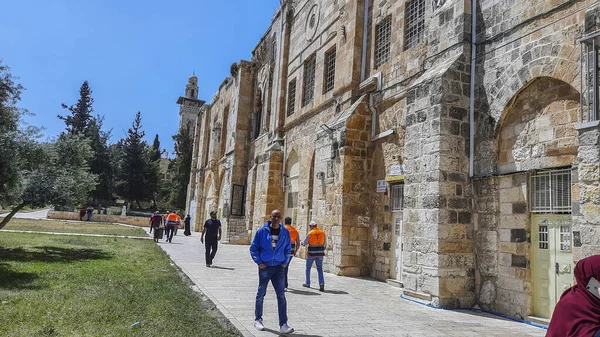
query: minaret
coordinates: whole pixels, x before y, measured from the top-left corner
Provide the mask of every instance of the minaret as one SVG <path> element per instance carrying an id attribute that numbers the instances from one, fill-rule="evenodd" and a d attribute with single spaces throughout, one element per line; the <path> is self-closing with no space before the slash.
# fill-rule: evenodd
<path id="1" fill-rule="evenodd" d="M 183 128 L 186 124 L 191 123 L 191 135 L 193 136 L 194 132 L 195 122 L 199 112 L 205 101 L 200 100 L 197 98 L 199 93 L 198 80 L 194 72 L 188 79 L 188 82 L 185 87 L 185 91 L 184 96 L 179 97 L 176 104 L 180 104 L 180 113 L 179 111 L 180 118 L 179 129 Z"/>

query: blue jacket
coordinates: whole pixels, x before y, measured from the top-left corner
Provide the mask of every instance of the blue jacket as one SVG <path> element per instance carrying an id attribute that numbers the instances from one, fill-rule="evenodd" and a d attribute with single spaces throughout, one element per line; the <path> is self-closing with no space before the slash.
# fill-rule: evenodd
<path id="1" fill-rule="evenodd" d="M 289 231 L 280 223 L 280 232 L 277 244 L 273 251 L 271 240 L 270 227 L 271 221 L 267 221 L 264 226 L 258 229 L 252 241 L 250 248 L 250 253 L 253 260 L 257 265 L 262 263 L 268 266 L 274 266 L 286 263 L 287 264 L 291 249 L 291 243 Z"/>

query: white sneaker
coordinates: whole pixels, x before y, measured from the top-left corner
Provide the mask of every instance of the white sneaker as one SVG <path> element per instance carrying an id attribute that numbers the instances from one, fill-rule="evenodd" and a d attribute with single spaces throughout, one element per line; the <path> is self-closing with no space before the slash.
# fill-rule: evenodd
<path id="1" fill-rule="evenodd" d="M 280 328 L 280 332 L 286 334 L 294 332 L 294 329 L 288 326 L 287 323 L 284 323 Z"/>
<path id="2" fill-rule="evenodd" d="M 262 323 L 262 319 L 257 319 L 259 320 L 255 320 L 254 327 L 259 331 L 263 331 L 265 329 L 263 324 Z"/>

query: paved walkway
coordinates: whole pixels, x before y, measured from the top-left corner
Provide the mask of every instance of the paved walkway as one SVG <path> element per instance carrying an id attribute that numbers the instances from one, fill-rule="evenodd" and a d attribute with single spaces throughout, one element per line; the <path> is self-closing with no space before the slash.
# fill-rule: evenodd
<path id="1" fill-rule="evenodd" d="M 326 292 L 322 293 L 315 289 L 303 288 L 304 260 L 295 257 L 290 266 L 290 288 L 287 293 L 289 325 L 295 329 L 294 336 L 425 336 L 429 337 L 454 336 L 458 337 L 505 336 L 544 336 L 547 330 L 493 316 L 467 311 L 450 311 L 431 308 L 401 298 L 401 289 L 373 280 L 337 276 L 325 273 Z M 257 268 L 249 256 L 248 246 L 219 244 L 219 249 L 212 268 L 206 268 L 204 260 L 204 247 L 200 242 L 198 232 L 186 238 L 180 230 L 171 243 L 159 242 L 160 246 L 183 271 L 187 274 L 203 293 L 211 299 L 222 313 L 246 336 L 277 336 L 278 325 L 276 297 L 272 288 L 268 290 L 264 305 L 264 323 L 267 330 L 260 332 L 254 329 L 254 304 L 258 281 Z M 316 283 L 316 269 L 312 270 L 313 283 Z"/>

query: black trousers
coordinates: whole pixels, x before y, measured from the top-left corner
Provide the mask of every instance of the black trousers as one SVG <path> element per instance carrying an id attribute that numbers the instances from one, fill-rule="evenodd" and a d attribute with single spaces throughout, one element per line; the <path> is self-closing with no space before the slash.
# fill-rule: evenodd
<path id="1" fill-rule="evenodd" d="M 171 242 L 174 234 L 177 227 L 177 225 L 169 225 L 167 226 L 169 233 L 168 231 L 167 237 L 167 241 Z"/>
<path id="2" fill-rule="evenodd" d="M 218 246 L 218 241 L 216 237 L 214 238 L 206 238 L 205 243 L 205 249 L 206 247 L 205 256 L 206 264 L 208 265 L 212 265 L 212 262 L 216 254 Z"/>

